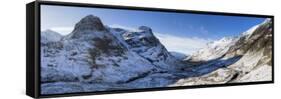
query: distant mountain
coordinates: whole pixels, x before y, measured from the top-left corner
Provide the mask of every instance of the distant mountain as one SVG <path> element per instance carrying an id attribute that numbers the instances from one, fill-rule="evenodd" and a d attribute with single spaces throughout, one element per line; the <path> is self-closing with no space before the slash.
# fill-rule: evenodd
<path id="1" fill-rule="evenodd" d="M 203 48 L 196 52 L 197 53 L 192 54 L 191 58 L 188 60 L 193 61 L 206 61 L 219 58 L 220 57 L 221 57 L 226 54 L 230 47 L 234 45 L 236 41 L 240 38 L 236 37 L 225 37 L 221 39 L 220 40 L 211 42 L 207 44 L 207 47 Z"/>
<path id="2" fill-rule="evenodd" d="M 61 40 L 63 36 L 56 32 L 52 30 L 48 29 L 49 30 L 46 30 L 42 32 L 41 33 L 41 43 L 54 42 L 60 41 Z"/>
<path id="3" fill-rule="evenodd" d="M 190 57 L 191 56 L 178 52 L 170 51 L 169 53 L 177 59 L 182 60 L 189 59 Z"/>

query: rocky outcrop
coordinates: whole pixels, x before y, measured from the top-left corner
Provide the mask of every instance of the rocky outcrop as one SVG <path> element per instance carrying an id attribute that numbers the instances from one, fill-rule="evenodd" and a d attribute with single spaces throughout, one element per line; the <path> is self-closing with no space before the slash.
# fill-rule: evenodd
<path id="1" fill-rule="evenodd" d="M 78 22 L 75 26 L 74 31 L 82 31 L 86 30 L 97 31 L 104 31 L 106 30 L 102 22 L 99 17 L 93 15 L 89 15 L 85 17 Z"/>

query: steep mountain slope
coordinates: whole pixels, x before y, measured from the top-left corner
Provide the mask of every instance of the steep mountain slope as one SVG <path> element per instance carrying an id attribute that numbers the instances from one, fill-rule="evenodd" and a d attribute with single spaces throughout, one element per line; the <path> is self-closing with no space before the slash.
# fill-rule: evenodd
<path id="1" fill-rule="evenodd" d="M 228 83 L 237 82 L 241 82 L 264 81 L 270 81 L 272 78 L 271 74 L 272 72 L 272 22 L 269 18 L 262 23 L 252 28 L 248 31 L 247 32 L 242 34 L 238 39 L 238 40 L 233 43 L 226 49 L 229 49 L 223 53 L 217 60 L 226 60 L 230 58 L 236 57 L 240 57 L 240 58 L 231 64 L 225 65 L 225 68 L 220 68 L 208 74 L 204 75 L 200 77 L 193 77 L 184 79 L 180 79 L 179 81 L 174 84 L 170 85 L 173 86 L 179 86 L 192 85 L 213 84 Z M 197 55 L 199 53 L 196 53 L 196 57 Z M 212 48 L 209 50 L 213 50 Z M 216 65 L 218 64 L 213 64 Z"/>
<path id="2" fill-rule="evenodd" d="M 159 68 L 165 69 L 169 69 L 171 70 L 177 68 L 178 66 L 179 68 L 182 63 L 168 52 L 167 50 L 161 43 L 153 34 L 152 29 L 146 26 L 140 26 L 139 28 L 135 30 L 131 30 L 117 29 L 111 29 L 111 32 L 118 36 L 122 42 L 125 43 L 126 47 L 130 50 L 136 53 L 150 62 Z M 172 66 L 176 64 L 178 65 L 176 66 Z"/>
<path id="3" fill-rule="evenodd" d="M 241 72 L 237 78 L 233 80 L 234 82 L 245 81 L 268 81 L 272 79 L 271 75 L 272 71 L 272 41 L 272 22 L 269 18 L 258 27 L 256 29 L 251 35 L 243 36 L 245 37 L 240 38 L 238 42 L 236 42 L 235 46 L 231 47 L 229 51 L 226 55 L 226 57 L 230 57 L 236 55 L 243 55 L 242 59 L 241 60 L 230 66 L 228 67 L 235 70 L 239 72 Z"/>

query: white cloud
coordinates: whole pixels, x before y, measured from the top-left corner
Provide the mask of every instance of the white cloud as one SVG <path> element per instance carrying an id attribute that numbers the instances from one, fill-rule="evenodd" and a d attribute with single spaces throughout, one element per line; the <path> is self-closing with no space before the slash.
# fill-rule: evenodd
<path id="1" fill-rule="evenodd" d="M 168 34 L 164 34 L 157 33 L 153 34 L 159 39 L 162 44 L 166 47 L 168 51 L 173 51 L 183 53 L 189 55 L 195 52 L 201 48 L 205 47 L 208 42 L 213 41 L 210 39 L 206 39 L 194 37 L 188 38 L 190 37 L 184 37 L 176 36 Z"/>
<path id="2" fill-rule="evenodd" d="M 114 28 L 119 28 L 131 31 L 139 31 L 137 28 L 129 27 L 117 24 L 111 24 L 113 25 L 109 25 L 109 27 Z"/>

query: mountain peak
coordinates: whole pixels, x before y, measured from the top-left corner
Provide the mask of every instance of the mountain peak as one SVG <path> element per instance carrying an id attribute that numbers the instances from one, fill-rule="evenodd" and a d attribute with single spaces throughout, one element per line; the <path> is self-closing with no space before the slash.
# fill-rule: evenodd
<path id="1" fill-rule="evenodd" d="M 266 18 L 262 24 L 271 23 L 272 23 L 272 19 L 270 18 Z"/>
<path id="2" fill-rule="evenodd" d="M 63 36 L 59 33 L 50 29 L 48 29 L 41 32 L 42 37 L 43 36 L 48 35 L 56 35 L 61 37 Z"/>
<path id="3" fill-rule="evenodd" d="M 89 15 L 85 17 L 80 20 L 75 26 L 74 31 L 81 30 L 87 30 L 100 31 L 104 31 L 105 29 L 105 28 L 102 22 L 99 17 L 93 15 Z"/>
<path id="4" fill-rule="evenodd" d="M 51 32 L 54 33 L 52 32 L 58 33 L 50 29 L 47 29 L 41 32 L 47 33 Z"/>
<path id="5" fill-rule="evenodd" d="M 143 30 L 143 31 L 152 33 L 152 29 L 150 27 L 146 26 L 141 26 L 137 29 L 142 30 Z"/>
<path id="6" fill-rule="evenodd" d="M 60 40 L 61 40 L 61 39 L 63 36 L 57 32 L 56 32 L 52 30 L 48 29 L 46 30 L 41 32 L 41 43 L 46 44 L 44 43 L 51 42 L 56 42 Z"/>

